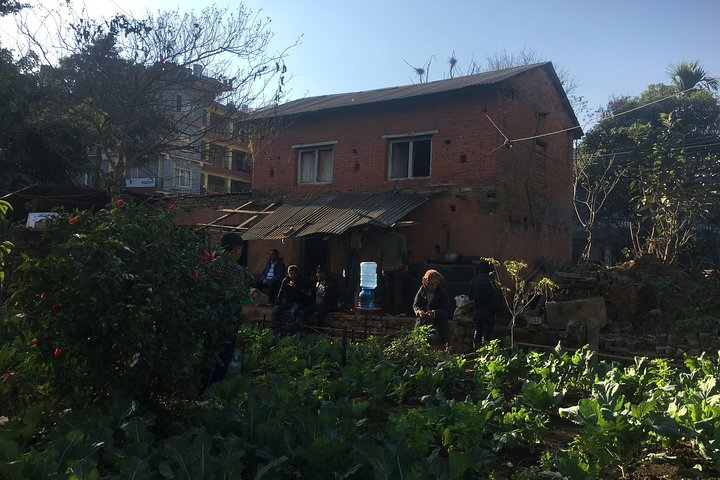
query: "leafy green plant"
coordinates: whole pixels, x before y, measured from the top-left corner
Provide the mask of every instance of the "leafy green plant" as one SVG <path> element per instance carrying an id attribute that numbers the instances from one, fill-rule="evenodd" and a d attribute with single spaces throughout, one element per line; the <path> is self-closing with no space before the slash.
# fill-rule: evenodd
<path id="1" fill-rule="evenodd" d="M 216 340 L 222 337 L 238 309 L 243 287 L 238 283 L 225 281 L 215 266 L 224 259 L 204 264 L 202 243 L 191 230 L 175 226 L 171 213 L 153 211 L 119 202 L 114 208 L 93 214 L 87 212 L 61 216 L 45 234 L 49 252 L 44 258 L 24 258 L 3 328 L 5 335 L 19 339 L 25 372 L 40 386 L 48 381 L 48 391 L 54 398 L 80 404 L 119 390 L 137 398 L 148 399 L 191 395 L 196 389 L 197 374 Z"/>
<path id="2" fill-rule="evenodd" d="M 482 345 L 477 351 L 477 356 L 475 362 L 475 379 L 478 391 L 476 395 L 481 396 L 488 391 L 494 397 L 510 393 L 517 381 L 526 371 L 526 363 L 519 352 L 514 351 L 510 352 L 501 348 L 500 340 L 493 340 L 487 344 Z"/>
<path id="3" fill-rule="evenodd" d="M 383 356 L 395 365 L 402 369 L 408 366 L 420 367 L 421 366 L 435 366 L 440 360 L 448 357 L 448 353 L 443 350 L 438 350 L 431 347 L 429 341 L 431 334 L 431 326 L 419 326 L 410 331 L 407 335 L 394 340 L 383 350 Z"/>
<path id="4" fill-rule="evenodd" d="M 148 478 L 158 473 L 164 478 L 405 478 L 409 479 L 520 478 L 532 477 L 577 479 L 614 478 L 630 472 L 646 453 L 675 455 L 677 446 L 692 446 L 696 451 L 693 461 L 712 474 L 716 473 L 720 387 L 717 382 L 718 360 L 707 355 L 686 358 L 686 370 L 673 363 L 638 359 L 628 366 L 602 362 L 592 367 L 584 350 L 525 354 L 492 342 L 480 348 L 473 368 L 468 370 L 466 360 L 443 353 L 435 363 L 416 362 L 410 351 L 396 357 L 396 365 L 374 341 L 349 345 L 346 366 L 337 364 L 340 342 L 316 336 L 278 338 L 270 331 L 246 324 L 238 349 L 252 356 L 254 363 L 240 365 L 234 376 L 209 388 L 201 402 L 188 402 L 189 407 L 173 419 L 155 414 L 146 404 L 112 396 L 102 406 L 77 406 L 57 415 L 40 403 L 0 425 L 0 475 L 8 479 L 83 478 Z M 562 390 L 571 385 L 582 398 L 569 408 Z M 558 448 L 558 433 L 575 435 L 570 443 Z M 456 388 L 471 378 L 475 388 Z M 558 414 L 578 424 L 570 429 Z M 408 389 L 404 398 L 397 391 L 402 384 Z M 508 462 L 512 462 L 514 471 L 510 476 Z M 17 358 L 10 348 L 8 358 Z"/>

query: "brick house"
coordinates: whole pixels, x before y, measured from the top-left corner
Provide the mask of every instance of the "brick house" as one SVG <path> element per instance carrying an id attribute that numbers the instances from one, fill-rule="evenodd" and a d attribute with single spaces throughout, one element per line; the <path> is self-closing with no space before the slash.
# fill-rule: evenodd
<path id="1" fill-rule="evenodd" d="M 333 198 L 335 193 L 376 194 L 387 192 L 421 195 L 428 201 L 417 204 L 399 220 L 408 226 L 402 229 L 412 253 L 411 262 L 424 262 L 446 252 L 456 252 L 466 257 L 491 256 L 502 259 L 524 259 L 532 265 L 542 258 L 552 266 L 570 262 L 572 249 L 572 142 L 582 134 L 581 130 L 552 64 L 548 62 L 427 83 L 360 92 L 307 98 L 286 103 L 264 113 L 279 118 L 280 128 L 271 135 L 253 137 L 253 196 L 282 199 L 278 203 L 297 204 L 299 199 Z M 332 231 L 290 228 L 292 221 L 275 212 L 245 233 L 249 240 L 265 240 L 288 251 L 290 261 L 309 264 L 308 250 L 314 251 L 313 262 L 319 260 L 318 251 L 339 272 L 351 229 L 363 225 L 367 239 L 363 257 L 374 258 L 373 240 L 383 224 L 348 222 Z M 309 244 L 309 248 L 289 241 L 297 238 Z M 392 209 L 392 202 L 380 208 Z"/>

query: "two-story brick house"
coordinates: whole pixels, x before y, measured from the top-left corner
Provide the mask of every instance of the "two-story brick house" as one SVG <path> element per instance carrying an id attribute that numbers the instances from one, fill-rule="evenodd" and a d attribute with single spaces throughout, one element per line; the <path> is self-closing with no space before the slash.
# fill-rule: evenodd
<path id="1" fill-rule="evenodd" d="M 276 116 L 280 127 L 271 135 L 253 137 L 253 197 L 275 199 L 280 207 L 243 234 L 251 243 L 252 269 L 257 270 L 266 249 L 279 246 L 288 263 L 313 264 L 326 260 L 337 273 L 343 269 L 353 229 L 362 231 L 361 260 L 376 260 L 377 240 L 385 224 L 399 221 L 412 254 L 411 262 L 422 263 L 448 251 L 468 257 L 489 256 L 501 259 L 523 259 L 532 265 L 541 259 L 552 266 L 570 262 L 572 246 L 572 143 L 582 132 L 551 62 L 420 84 L 295 100 L 258 114 L 262 117 Z"/>

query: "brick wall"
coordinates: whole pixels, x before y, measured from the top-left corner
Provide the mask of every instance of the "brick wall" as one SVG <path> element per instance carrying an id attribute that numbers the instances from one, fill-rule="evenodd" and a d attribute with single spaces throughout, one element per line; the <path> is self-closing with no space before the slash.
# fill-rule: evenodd
<path id="1" fill-rule="evenodd" d="M 430 194 L 430 201 L 406 217 L 418 223 L 405 231 L 416 262 L 433 257 L 437 249 L 471 255 L 492 256 L 503 259 L 523 259 L 533 264 L 542 257 L 552 265 L 570 262 L 572 249 L 571 133 L 561 133 L 534 140 L 514 142 L 511 148 L 498 148 L 505 140 L 488 118 L 511 140 L 565 129 L 573 124 L 545 69 L 535 69 L 512 78 L 496 87 L 475 88 L 411 99 L 301 115 L 292 119 L 273 138 L 255 142 L 253 187 L 256 194 L 281 193 L 292 196 L 314 195 L 334 191 L 418 191 Z M 382 136 L 436 130 L 432 138 L 432 176 L 426 179 L 388 180 L 388 140 Z M 330 185 L 298 185 L 297 151 L 291 146 L 335 141 L 333 148 L 333 179 Z"/>
<path id="2" fill-rule="evenodd" d="M 311 195 L 333 191 L 383 191 L 391 189 L 415 189 L 439 184 L 454 183 L 460 178 L 465 182 L 475 182 L 495 176 L 495 166 L 492 157 L 485 154 L 496 146 L 499 138 L 497 132 L 487 129 L 487 121 L 482 114 L 482 109 L 495 110 L 495 96 L 490 92 L 475 91 L 464 95 L 453 93 L 376 105 L 364 105 L 350 109 L 304 115 L 289 123 L 269 142 L 255 139 L 253 183 L 254 191 L 261 194 L 278 191 L 290 195 Z M 388 180 L 387 141 L 383 136 L 438 130 L 432 139 L 432 175 L 430 179 Z M 337 140 L 333 154 L 333 183 L 326 185 L 297 185 L 297 152 L 291 146 Z"/>

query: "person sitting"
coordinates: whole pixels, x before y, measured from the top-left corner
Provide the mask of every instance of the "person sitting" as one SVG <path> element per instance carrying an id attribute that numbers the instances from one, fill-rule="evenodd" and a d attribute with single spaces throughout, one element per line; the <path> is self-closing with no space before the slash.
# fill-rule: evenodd
<path id="1" fill-rule="evenodd" d="M 306 285 L 299 276 L 298 266 L 294 265 L 290 265 L 287 270 L 287 274 L 281 283 L 279 289 L 271 316 L 273 330 L 279 332 L 281 328 L 284 312 L 290 310 L 290 324 L 288 328 L 288 333 L 293 334 L 297 332 L 297 317 L 299 312 L 307 303 L 309 296 L 309 292 Z"/>
<path id="2" fill-rule="evenodd" d="M 275 302 L 278 291 L 285 272 L 285 266 L 280 258 L 278 249 L 270 249 L 269 259 L 265 266 L 263 271 L 254 286 L 255 288 L 268 295 L 268 298 L 271 303 Z"/>
<path id="3" fill-rule="evenodd" d="M 422 284 L 415 296 L 413 307 L 414 312 L 416 316 L 416 326 L 427 325 L 432 325 L 432 335 L 429 342 L 433 345 L 443 345 L 448 343 L 449 339 L 449 329 L 448 320 L 451 313 L 449 296 L 446 289 L 442 285 L 444 278 L 437 270 L 429 269 L 422 278 Z"/>
<path id="4" fill-rule="evenodd" d="M 309 324 L 309 319 L 313 314 L 317 313 L 317 327 L 323 328 L 325 318 L 328 313 L 336 310 L 339 296 L 339 284 L 335 279 L 329 276 L 328 267 L 325 265 L 318 265 L 316 272 L 317 279 L 314 290 L 314 302 L 301 311 L 304 323 Z"/>

